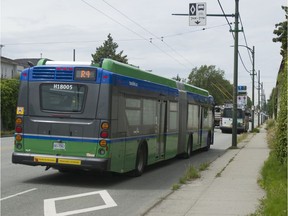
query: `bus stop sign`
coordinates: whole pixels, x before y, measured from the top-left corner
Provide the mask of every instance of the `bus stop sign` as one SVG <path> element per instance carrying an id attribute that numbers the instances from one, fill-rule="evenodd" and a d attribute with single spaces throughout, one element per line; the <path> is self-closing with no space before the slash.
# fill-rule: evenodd
<path id="1" fill-rule="evenodd" d="M 201 2 L 203 3 L 190 3 L 189 6 L 189 25 L 192 26 L 205 26 L 206 24 L 206 2 Z"/>

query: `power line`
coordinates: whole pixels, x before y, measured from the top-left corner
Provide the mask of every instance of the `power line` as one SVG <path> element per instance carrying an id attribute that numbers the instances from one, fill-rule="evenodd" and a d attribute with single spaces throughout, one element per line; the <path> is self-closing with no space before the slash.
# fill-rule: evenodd
<path id="1" fill-rule="evenodd" d="M 151 44 L 163 53 L 165 54 L 186 68 L 187 68 L 186 66 L 173 56 L 168 53 L 155 44 L 150 40 L 149 39 L 144 37 L 133 30 L 125 25 L 117 21 L 117 20 L 98 9 L 84 0 L 81 0 L 82 2 L 86 4 L 90 7 L 102 14 L 113 21 L 120 25 L 126 29 L 144 40 L 145 40 Z M 121 12 L 119 12 L 119 10 L 109 4 L 103 0 L 103 1 L 118 12 L 123 15 L 123 13 Z M 136 23 L 134 20 L 133 22 L 130 18 L 128 19 L 134 23 Z M 151 34 L 154 36 L 156 36 L 153 33 Z M 146 30 L 143 26 L 142 29 L 145 29 L 146 32 Z M 125 17 L 127 18 L 126 14 Z M 141 25 L 136 24 L 139 26 Z"/>
<path id="2" fill-rule="evenodd" d="M 235 40 L 235 36 L 232 30 L 232 27 L 228 19 L 221 3 L 220 0 L 217 0 L 222 12 L 225 17 L 227 23 L 228 23 L 230 27 L 230 31 L 232 35 L 234 40 Z M 238 49 L 238 55 L 243 66 L 246 71 L 247 72 L 251 75 L 250 71 L 249 71 L 244 63 L 244 62 L 241 55 L 240 51 Z M 243 24 L 242 27 L 243 29 Z"/>
<path id="3" fill-rule="evenodd" d="M 30 42 L 12 43 L 5 43 L 2 45 L 9 46 L 28 45 L 32 45 L 51 44 L 63 44 L 82 43 L 88 43 L 103 42 L 103 40 L 79 40 L 75 41 L 56 41 L 38 42 Z M 214 28 L 226 26 L 228 24 L 224 24 L 222 25 L 215 26 L 204 28 L 199 30 L 195 30 L 186 32 L 172 34 L 164 36 L 163 36 L 159 39 L 164 40 L 165 38 L 169 38 L 183 35 L 201 31 L 213 29 Z M 145 41 L 149 40 L 149 43 L 151 39 L 153 40 L 157 39 L 158 41 L 159 37 L 153 37 L 148 39 L 146 38 L 129 38 L 117 39 L 116 41 L 120 42 L 121 41 L 125 42 L 126 41 L 141 41 L 145 40 Z"/>
<path id="4" fill-rule="evenodd" d="M 103 0 L 102 1 L 115 10 L 127 19 L 132 22 L 143 30 L 150 34 L 151 35 L 156 39 L 160 39 L 166 46 L 170 48 L 170 50 L 171 50 L 185 60 L 189 63 L 192 64 L 189 60 L 182 55 L 166 42 L 162 39 L 165 37 L 160 37 L 155 34 L 132 19 L 118 9 L 116 8 L 112 5 L 107 2 L 108 1 Z M 185 65 L 169 54 L 167 53 L 163 50 L 156 46 L 159 49 L 167 55 L 171 57 L 176 61 L 182 65 L 186 68 L 188 68 Z M 152 43 L 152 39 L 154 38 L 150 38 L 150 43 Z M 153 44 L 154 46 L 156 45 L 154 44 Z"/>
<path id="5" fill-rule="evenodd" d="M 242 28 L 243 31 L 242 32 L 244 37 L 245 43 L 246 46 L 249 47 L 247 41 L 246 35 L 244 29 L 242 21 L 240 14 L 239 15 L 240 21 Z M 251 64 L 253 64 L 252 58 L 249 50 L 247 48 L 247 52 L 250 59 Z"/>
<path id="6" fill-rule="evenodd" d="M 93 9 L 97 11 L 111 20 L 120 25 L 127 30 L 138 36 L 144 40 L 149 41 L 149 40 L 136 32 L 129 28 L 125 25 L 119 22 L 115 19 L 102 11 L 98 9 L 94 6 L 90 4 L 84 0 L 80 0 L 84 3 Z"/>

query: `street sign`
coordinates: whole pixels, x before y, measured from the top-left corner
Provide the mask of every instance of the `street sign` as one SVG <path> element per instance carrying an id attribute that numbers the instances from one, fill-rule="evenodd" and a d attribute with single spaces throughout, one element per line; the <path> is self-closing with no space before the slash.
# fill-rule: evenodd
<path id="1" fill-rule="evenodd" d="M 238 106 L 241 105 L 239 106 L 245 107 L 247 104 L 247 97 L 248 96 L 244 95 L 239 96 L 238 94 L 237 99 L 238 99 L 237 102 Z"/>
<path id="2" fill-rule="evenodd" d="M 242 94 L 240 95 L 247 94 L 247 86 L 237 86 L 237 91 L 239 96 L 239 94 Z"/>
<path id="3" fill-rule="evenodd" d="M 189 6 L 189 25 L 192 26 L 205 26 L 206 24 L 206 2 L 203 2 L 199 3 L 190 3 Z"/>

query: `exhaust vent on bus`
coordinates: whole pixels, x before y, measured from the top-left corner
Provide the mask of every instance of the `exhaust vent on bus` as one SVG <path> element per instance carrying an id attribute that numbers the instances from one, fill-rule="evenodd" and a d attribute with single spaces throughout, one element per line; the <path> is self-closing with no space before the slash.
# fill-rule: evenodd
<path id="1" fill-rule="evenodd" d="M 32 79 L 37 79 L 56 80 L 73 80 L 73 68 L 67 67 L 69 68 L 64 67 L 66 68 L 44 67 L 36 67 L 38 68 L 34 68 L 32 74 Z"/>

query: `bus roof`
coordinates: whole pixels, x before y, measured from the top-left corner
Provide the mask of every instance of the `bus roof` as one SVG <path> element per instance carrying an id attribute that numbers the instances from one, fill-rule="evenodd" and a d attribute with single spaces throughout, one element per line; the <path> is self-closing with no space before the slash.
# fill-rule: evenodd
<path id="1" fill-rule="evenodd" d="M 179 88 L 179 85 L 177 85 L 177 81 L 163 77 L 153 74 L 135 67 L 122 63 L 109 59 L 104 59 L 101 66 L 103 69 L 119 74 L 139 79 L 144 80 L 163 85 L 168 86 L 174 88 Z M 206 90 L 199 88 L 198 87 L 186 84 L 181 85 L 184 86 L 179 90 L 183 90 L 206 96 L 209 96 L 209 92 Z"/>
<path id="2" fill-rule="evenodd" d="M 139 69 L 139 68 L 110 59 L 106 58 L 105 57 L 100 65 L 101 69 L 102 68 L 105 70 L 118 74 L 142 80 L 145 80 L 151 82 L 178 89 L 183 90 L 205 96 L 209 96 L 209 92 L 207 90 L 191 85 L 184 83 L 180 83 L 177 81 L 156 75 L 147 71 Z M 44 65 L 63 65 L 94 66 L 99 67 L 99 64 L 91 64 L 91 62 L 77 62 L 71 61 L 67 62 L 59 61 L 49 61 L 46 59 L 41 59 L 37 64 L 37 66 Z"/>

